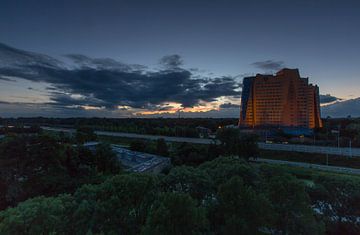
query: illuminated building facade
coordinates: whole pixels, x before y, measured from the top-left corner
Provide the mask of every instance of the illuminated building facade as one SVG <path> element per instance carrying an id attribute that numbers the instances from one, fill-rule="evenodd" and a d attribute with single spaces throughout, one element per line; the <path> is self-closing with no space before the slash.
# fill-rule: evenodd
<path id="1" fill-rule="evenodd" d="M 258 74 L 253 77 L 246 77 L 243 81 L 243 86 L 239 124 L 241 126 L 249 127 L 274 126 L 282 126 L 308 128 L 313 128 L 322 127 L 322 123 L 320 115 L 319 90 L 318 86 L 309 84 L 308 78 L 301 78 L 298 69 L 282 69 L 274 75 L 264 75 Z"/>

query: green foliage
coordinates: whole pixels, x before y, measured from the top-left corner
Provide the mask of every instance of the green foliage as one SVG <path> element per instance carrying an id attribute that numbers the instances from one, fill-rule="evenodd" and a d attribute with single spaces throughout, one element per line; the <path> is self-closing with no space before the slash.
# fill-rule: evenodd
<path id="1" fill-rule="evenodd" d="M 164 139 L 158 139 L 156 143 L 156 154 L 160 155 L 161 156 L 169 156 L 169 153 L 167 145 Z"/>
<path id="2" fill-rule="evenodd" d="M 253 185 L 259 180 L 258 176 L 256 172 L 256 168 L 253 167 L 242 159 L 240 159 L 237 157 L 220 157 L 212 161 L 204 163 L 200 166 L 200 169 L 203 170 L 209 174 L 214 184 L 218 186 L 226 182 L 233 176 L 241 176 L 246 184 Z"/>
<path id="3" fill-rule="evenodd" d="M 305 191 L 305 185 L 294 177 L 290 175 L 284 175 L 271 177 L 267 186 L 269 198 L 273 205 L 274 211 L 278 214 L 275 226 L 277 230 L 282 231 L 283 234 L 322 234 L 322 224 L 317 223 L 315 219 L 314 214 L 310 205 L 310 200 L 308 195 Z"/>
<path id="4" fill-rule="evenodd" d="M 212 223 L 214 227 L 218 227 L 219 231 L 219 234 L 260 234 L 260 229 L 265 228 L 272 224 L 272 219 L 274 215 L 269 201 L 263 193 L 258 193 L 253 190 L 251 186 L 246 186 L 243 182 L 242 178 L 238 176 L 234 176 L 227 182 L 219 186 L 218 197 L 218 203 L 213 210 L 214 217 Z"/>
<path id="5" fill-rule="evenodd" d="M 134 140 L 136 141 L 132 141 L 130 144 L 130 150 L 134 151 L 145 152 L 146 146 L 146 145 L 145 141 L 139 140 Z"/>
<path id="6" fill-rule="evenodd" d="M 188 194 L 193 198 L 198 200 L 199 202 L 210 197 L 215 193 L 215 189 L 212 181 L 209 175 L 205 171 L 191 167 L 185 166 L 179 166 L 181 167 L 176 167 L 171 170 L 169 174 L 162 179 L 162 185 L 163 189 L 170 192 L 174 192 Z"/>
<path id="7" fill-rule="evenodd" d="M 248 135 L 240 134 L 240 129 L 230 128 L 222 128 L 217 131 L 217 138 L 220 142 L 224 153 L 228 155 L 236 155 L 243 158 L 247 160 L 252 157 L 256 158 L 259 152 L 257 142 L 258 138 L 254 135 Z"/>
<path id="8" fill-rule="evenodd" d="M 238 149 L 240 142 L 240 133 L 239 129 L 231 128 L 222 128 L 218 130 L 216 134 L 216 137 L 220 142 L 223 149 L 226 154 L 238 154 Z"/>
<path id="9" fill-rule="evenodd" d="M 99 174 L 105 175 L 119 173 L 121 168 L 114 154 L 108 146 L 100 145 L 95 153 L 81 147 L 77 148 L 66 144 L 62 144 L 56 139 L 50 136 L 44 135 L 36 136 L 22 136 L 9 139 L 0 145 L 0 210 L 10 206 L 15 206 L 18 202 L 23 201 L 29 198 L 42 195 L 47 196 L 51 196 L 66 192 L 73 192 L 81 185 L 85 183 L 94 183 L 101 182 L 103 177 Z"/>
<path id="10" fill-rule="evenodd" d="M 204 147 L 200 146 L 195 146 L 191 144 L 185 142 L 180 144 L 177 148 L 174 154 L 173 160 L 173 164 L 176 165 L 190 165 L 195 166 L 201 164 L 201 163 L 206 161 L 207 157 L 204 153 L 205 151 Z"/>
<path id="11" fill-rule="evenodd" d="M 97 171 L 100 172 L 107 174 L 117 174 L 121 172 L 122 167 L 120 162 L 117 157 L 115 152 L 113 151 L 109 145 L 105 144 L 98 144 L 96 148 L 95 155 L 94 153 L 95 159 L 95 164 L 97 168 Z"/>
<path id="12" fill-rule="evenodd" d="M 171 234 L 175 235 L 192 234 L 205 234 L 208 230 L 208 222 L 204 208 L 198 207 L 197 208 L 196 203 L 188 194 L 170 193 L 165 193 L 160 195 L 158 199 L 149 214 L 147 222 L 143 230 L 143 234 L 152 234 L 156 235 L 161 234 Z"/>
<path id="13" fill-rule="evenodd" d="M 68 195 L 60 195 L 60 196 L 53 198 L 38 197 L 19 204 L 18 207 L 9 209 L 4 211 L 0 211 L 0 234 L 11 234 L 15 235 L 30 234 L 36 235 L 41 234 L 50 234 L 55 232 L 61 234 L 67 234 L 67 226 L 70 222 L 68 216 L 71 212 L 74 203 L 72 197 Z"/>
<path id="14" fill-rule="evenodd" d="M 124 175 L 116 176 L 99 185 L 88 185 L 81 188 L 76 192 L 74 196 L 77 203 L 77 207 L 73 215 L 76 231 L 84 234 L 89 231 L 96 233 L 103 232 L 107 234 L 138 234 L 141 226 L 145 221 L 151 203 L 155 196 L 156 188 L 156 178 L 145 175 Z"/>
<path id="15" fill-rule="evenodd" d="M 360 177 L 347 177 L 294 168 L 251 164 L 238 157 L 219 157 L 198 167 L 184 166 L 175 167 L 166 175 L 126 174 L 114 176 L 99 184 L 86 184 L 79 188 L 71 195 L 59 195 L 55 197 L 39 197 L 20 203 L 15 207 L 0 212 L 0 234 L 175 234 L 322 234 L 326 225 L 326 234 L 359 234 L 358 220 L 360 208 L 359 195 Z M 83 165 L 105 172 L 112 172 L 110 165 L 113 158 L 104 144 L 91 156 L 86 149 L 68 147 L 61 150 L 60 162 L 66 173 L 72 165 L 72 178 L 83 174 Z M 101 155 L 109 155 L 109 162 L 105 164 L 97 163 Z M 48 172 L 54 185 L 61 184 Z M 30 145 L 26 143 L 23 147 L 26 153 Z M 45 154 L 39 149 L 31 154 L 37 153 L 40 155 Z M 77 156 L 70 161 L 66 156 Z M 5 186 L 0 181 L 0 190 Z M 5 198 L 13 194 L 6 194 Z"/>
<path id="16" fill-rule="evenodd" d="M 360 234 L 360 222 L 357 220 L 360 216 L 360 180 L 357 178 L 346 176 L 341 176 L 335 177 L 328 175 L 322 175 L 320 176 L 314 177 L 314 187 L 308 189 L 313 204 L 324 215 L 325 221 L 330 229 L 328 229 L 327 233 L 332 234 L 344 233 L 349 234 Z"/>
<path id="17" fill-rule="evenodd" d="M 93 141 L 95 141 L 97 139 L 97 135 L 95 134 L 93 129 L 89 127 L 83 126 L 77 128 L 75 137 L 76 141 L 78 144 L 82 144 L 86 142 Z"/>

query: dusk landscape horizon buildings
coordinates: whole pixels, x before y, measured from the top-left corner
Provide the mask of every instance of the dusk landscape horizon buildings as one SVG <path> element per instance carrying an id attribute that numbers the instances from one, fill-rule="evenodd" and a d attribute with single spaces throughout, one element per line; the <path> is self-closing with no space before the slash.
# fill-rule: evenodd
<path id="1" fill-rule="evenodd" d="M 84 0 L 0 0 L 0 235 L 68 234 L 197 235 L 257 234 L 318 235 L 360 235 L 360 0 Z"/>

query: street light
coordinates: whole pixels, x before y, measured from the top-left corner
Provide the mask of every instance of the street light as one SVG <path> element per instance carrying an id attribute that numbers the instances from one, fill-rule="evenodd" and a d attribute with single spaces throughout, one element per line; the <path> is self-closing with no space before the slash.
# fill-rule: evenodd
<path id="1" fill-rule="evenodd" d="M 351 137 L 349 142 L 350 152 L 350 159 L 352 156 L 352 142 Z"/>
<path id="2" fill-rule="evenodd" d="M 331 133 L 336 134 L 337 134 L 337 145 L 339 149 L 340 147 L 340 138 L 339 140 L 340 136 L 340 128 L 337 130 L 331 130 Z"/>

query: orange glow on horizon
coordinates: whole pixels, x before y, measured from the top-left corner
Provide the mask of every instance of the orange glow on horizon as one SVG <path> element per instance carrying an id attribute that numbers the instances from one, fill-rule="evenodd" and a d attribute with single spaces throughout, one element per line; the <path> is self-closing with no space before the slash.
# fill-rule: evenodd
<path id="1" fill-rule="evenodd" d="M 141 115 L 145 115 L 164 114 L 173 114 L 179 112 L 179 111 L 184 112 L 207 112 L 213 110 L 219 110 L 219 106 L 214 104 L 205 103 L 205 104 L 199 106 L 182 108 L 181 105 L 182 104 L 175 103 L 171 103 L 167 105 L 169 106 L 169 108 L 165 110 L 144 111 L 138 112 L 134 114 Z"/>

